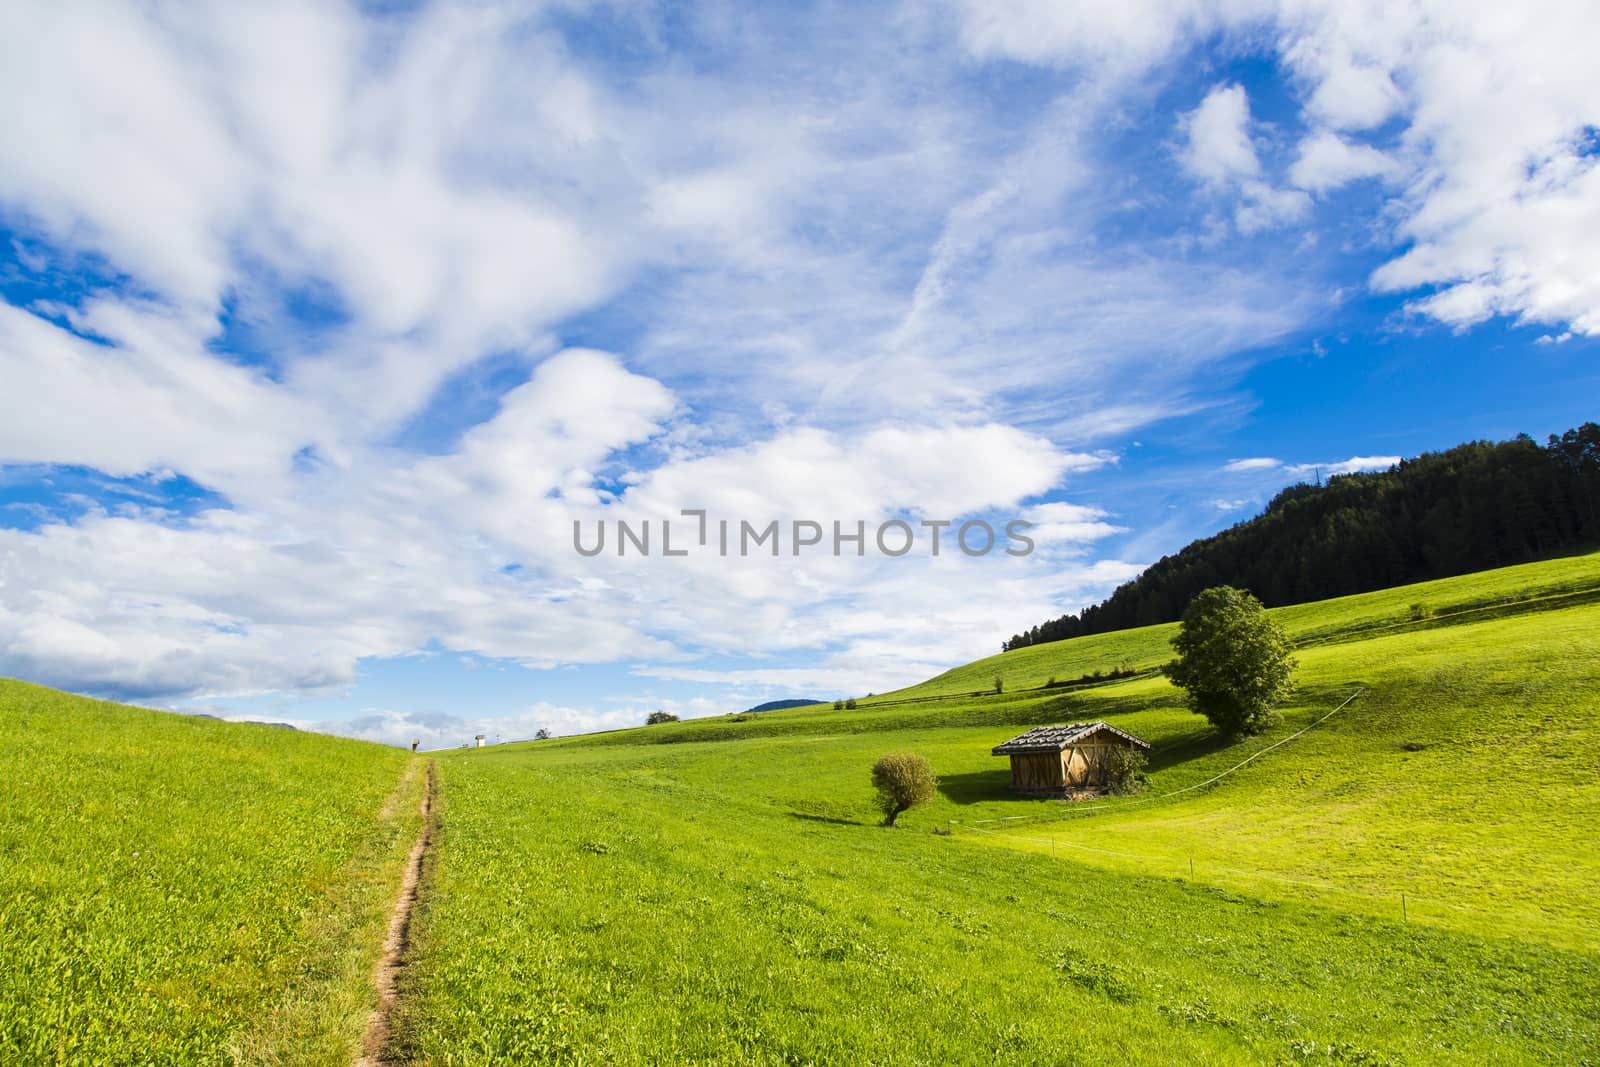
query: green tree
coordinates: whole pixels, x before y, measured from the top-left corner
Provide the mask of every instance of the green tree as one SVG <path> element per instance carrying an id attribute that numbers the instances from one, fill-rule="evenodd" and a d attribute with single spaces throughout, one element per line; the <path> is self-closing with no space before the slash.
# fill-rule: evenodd
<path id="1" fill-rule="evenodd" d="M 899 814 L 932 798 L 937 785 L 937 778 L 925 757 L 914 753 L 899 753 L 887 755 L 879 759 L 872 769 L 872 782 L 878 794 L 878 805 L 885 815 L 884 826 L 894 827 Z"/>
<path id="2" fill-rule="evenodd" d="M 845 701 L 844 706 L 844 710 L 855 710 L 857 707 L 857 702 L 854 698 L 850 698 Z"/>
<path id="3" fill-rule="evenodd" d="M 677 715 L 658 710 L 651 713 L 647 718 L 646 725 L 654 725 L 680 721 Z"/>
<path id="4" fill-rule="evenodd" d="M 1165 669 L 1172 682 L 1184 689 L 1186 704 L 1231 738 L 1263 732 L 1276 718 L 1274 707 L 1292 690 L 1291 675 L 1296 664 L 1287 635 L 1252 594 L 1227 585 L 1205 590 L 1194 598 L 1182 617 L 1180 633 L 1171 641 L 1180 657 Z"/>
<path id="5" fill-rule="evenodd" d="M 536 733 L 534 739 L 537 740 L 548 740 L 552 736 L 549 730 L 545 728 L 540 728 Z"/>
<path id="6" fill-rule="evenodd" d="M 1004 680 L 1002 676 L 996 676 L 994 680 L 994 691 L 997 695 L 1003 692 L 1004 684 Z"/>

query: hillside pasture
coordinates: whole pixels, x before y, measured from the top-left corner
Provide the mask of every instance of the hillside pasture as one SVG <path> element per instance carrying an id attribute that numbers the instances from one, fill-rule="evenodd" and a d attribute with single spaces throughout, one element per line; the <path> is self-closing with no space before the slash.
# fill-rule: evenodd
<path id="1" fill-rule="evenodd" d="M 0 679 L 0 868 L 0 1062 L 8 1064 L 219 1064 L 348 1065 L 372 1005 L 371 973 L 417 821 L 421 763 L 395 749 L 262 726 L 231 724 L 96 701 Z"/>
<path id="2" fill-rule="evenodd" d="M 1414 620 L 1415 589 L 1391 592 L 1292 611 L 1304 645 L 1299 691 L 1268 735 L 1226 745 L 1159 675 L 1068 691 L 1026 689 L 926 701 L 866 700 L 858 710 L 800 709 L 450 755 L 441 759 L 444 832 L 419 930 L 420 955 L 400 1033 L 416 1062 L 985 1063 L 1076 1062 L 1347 1063 L 1592 1062 L 1600 1058 L 1600 916 L 1594 903 L 1600 860 L 1591 832 L 1600 811 L 1600 706 L 1600 609 L 1580 595 L 1600 574 L 1592 557 L 1428 584 L 1436 612 Z M 1014 798 L 991 746 L 1034 724 L 1101 717 L 1154 742 L 1147 794 L 1094 805 Z M 880 829 L 866 772 L 878 754 L 906 749 L 927 755 L 942 776 L 938 797 Z M 1047 678 L 1116 665 L 1111 652 L 1157 660 L 1169 627 L 1007 653 Z M 995 671 L 987 662 L 928 685 L 955 689 Z M 1516 610 L 1480 613 L 1486 596 Z"/>

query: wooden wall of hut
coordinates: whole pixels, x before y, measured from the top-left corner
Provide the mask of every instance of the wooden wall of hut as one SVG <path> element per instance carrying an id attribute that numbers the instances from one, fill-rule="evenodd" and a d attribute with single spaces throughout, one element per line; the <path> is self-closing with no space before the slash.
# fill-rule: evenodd
<path id="1" fill-rule="evenodd" d="M 1049 752 L 1015 754 L 1011 756 L 1012 786 L 1015 790 L 1029 792 L 1058 792 L 1063 788 L 1062 763 L 1058 753 Z"/>
<path id="2" fill-rule="evenodd" d="M 1110 753 L 1116 748 L 1128 746 L 1128 742 L 1117 739 L 1097 740 L 1095 742 L 1071 747 L 1062 753 L 1063 771 L 1066 784 L 1075 788 L 1095 788 L 1105 785 L 1107 778 L 1107 764 Z"/>

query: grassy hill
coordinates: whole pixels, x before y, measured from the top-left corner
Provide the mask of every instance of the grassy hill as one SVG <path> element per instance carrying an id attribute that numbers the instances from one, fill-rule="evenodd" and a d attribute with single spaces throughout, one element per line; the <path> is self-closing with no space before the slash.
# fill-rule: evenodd
<path id="1" fill-rule="evenodd" d="M 1299 643 L 1310 644 L 1366 638 L 1382 632 L 1407 632 L 1575 604 L 1600 602 L 1600 553 L 1516 566 L 1271 610 Z M 1097 671 L 1108 672 L 1123 663 L 1151 669 L 1173 658 L 1169 640 L 1178 631 L 1176 622 L 1012 650 L 958 667 L 918 685 L 868 699 L 869 704 L 931 696 L 963 695 L 991 689 L 995 676 L 1002 676 L 1010 690 L 1041 686 L 1051 677 L 1064 681 Z"/>
<path id="2" fill-rule="evenodd" d="M 1276 731 L 1233 747 L 1220 744 L 1157 675 L 1073 689 L 1032 688 L 1129 662 L 1148 668 L 1168 658 L 1169 626 L 1109 634 L 995 656 L 843 713 L 824 707 L 658 726 L 586 739 L 504 747 L 442 757 L 444 838 L 433 867 L 401 1038 L 417 1062 L 1020 1063 L 1072 1062 L 1369 1063 L 1595 1062 L 1600 1059 L 1600 853 L 1592 833 L 1600 818 L 1600 558 L 1591 555 L 1280 610 L 1301 643 L 1300 691 Z M 1155 743 L 1147 796 L 1088 806 L 1010 797 L 1006 767 L 988 748 L 1030 724 L 1103 717 Z M 879 754 L 907 748 L 927 754 L 943 777 L 939 797 L 891 832 L 873 825 L 867 769 Z M 1361 695 L 1311 730 L 1204 788 L 1154 799 L 1213 777 L 1333 711 L 1358 688 Z M 1007 691 L 974 697 L 1001 672 Z"/>
<path id="3" fill-rule="evenodd" d="M 80 698 L 15 681 L 0 680 L 0 1060 L 7 1064 L 348 1064 L 359 1043 L 373 1000 L 372 973 L 405 858 L 417 830 L 422 764 L 391 748 L 280 729 L 174 715 Z"/>
<path id="4" fill-rule="evenodd" d="M 1217 739 L 1158 673 L 1172 627 L 1125 631 L 1003 653 L 841 712 L 826 704 L 438 755 L 437 846 L 429 853 L 393 1030 L 392 1060 L 437 1065 L 548 1063 L 858 1064 L 1132 1063 L 1365 1064 L 1600 1063 L 1600 586 L 1600 556 L 1583 556 L 1277 610 L 1299 644 L 1299 689 L 1270 733 L 1231 746 Z M 371 971 L 417 821 L 422 761 L 374 745 L 126 708 L 0 681 L 0 1062 L 348 1064 L 373 998 Z M 1032 725 L 1102 717 L 1154 743 L 1144 795 L 1083 804 L 1014 798 L 993 745 Z M 938 796 L 891 831 L 877 827 L 867 772 L 879 754 L 921 751 L 942 775 Z M 1134 677 L 1078 682 L 1127 664 Z"/>

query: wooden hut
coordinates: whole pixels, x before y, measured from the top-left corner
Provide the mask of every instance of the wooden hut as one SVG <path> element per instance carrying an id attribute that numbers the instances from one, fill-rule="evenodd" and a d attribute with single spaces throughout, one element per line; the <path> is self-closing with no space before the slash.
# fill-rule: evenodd
<path id="1" fill-rule="evenodd" d="M 1103 789 L 1107 784 L 1107 759 L 1112 750 L 1133 746 L 1148 750 L 1148 742 L 1102 721 L 1037 727 L 994 748 L 992 755 L 1010 757 L 1013 791 L 1039 796 L 1060 796 Z"/>

